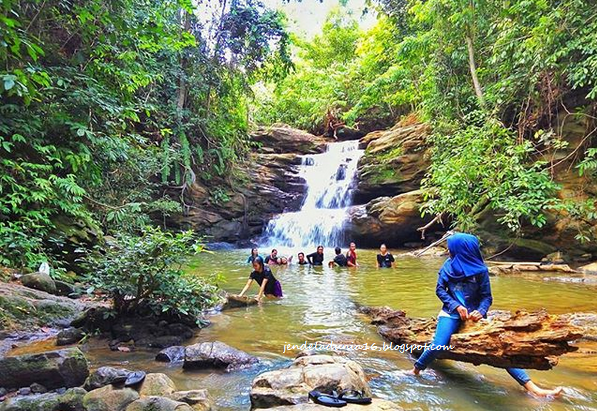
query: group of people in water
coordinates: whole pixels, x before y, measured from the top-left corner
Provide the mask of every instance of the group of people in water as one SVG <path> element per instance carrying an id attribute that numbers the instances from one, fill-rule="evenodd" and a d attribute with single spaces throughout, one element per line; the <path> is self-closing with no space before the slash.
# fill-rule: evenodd
<path id="1" fill-rule="evenodd" d="M 478 239 L 473 234 L 457 233 L 447 238 L 447 246 L 450 255 L 439 271 L 436 287 L 436 295 L 443 304 L 438 316 L 437 326 L 431 348 L 424 351 L 414 364 L 411 374 L 418 375 L 435 360 L 439 352 L 435 347 L 448 347 L 452 334 L 457 332 L 465 321 L 478 321 L 487 317 L 487 313 L 493 301 L 488 269 L 482 257 Z M 270 298 L 282 298 L 281 284 L 272 274 L 269 265 L 282 265 L 291 264 L 291 257 L 278 257 L 276 248 L 264 259 L 258 255 L 258 249 L 253 249 L 251 255 L 247 261 L 252 263 L 254 269 L 240 295 L 244 295 L 254 280 L 261 287 L 257 297 L 260 301 L 264 295 Z M 522 386 L 529 392 L 537 396 L 559 396 L 562 391 L 561 387 L 553 389 L 543 389 L 537 386 L 523 369 L 509 368 L 505 370 Z M 329 267 L 358 267 L 356 245 L 352 242 L 345 256 L 340 248 L 335 248 L 335 258 L 328 262 Z M 302 252 L 298 254 L 298 265 L 322 266 L 324 261 L 324 246 L 318 246 L 316 251 L 306 256 Z M 377 268 L 395 268 L 395 259 L 383 243 L 377 258 Z"/>

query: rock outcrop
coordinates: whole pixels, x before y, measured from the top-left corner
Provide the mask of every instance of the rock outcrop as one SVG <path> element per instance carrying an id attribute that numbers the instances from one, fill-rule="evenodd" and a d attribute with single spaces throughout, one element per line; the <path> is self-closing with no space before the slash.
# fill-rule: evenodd
<path id="1" fill-rule="evenodd" d="M 60 350 L 47 352 L 40 354 L 7 357 L 0 360 L 0 387 L 11 388 L 27 387 L 34 383 L 38 383 L 48 389 L 65 388 L 81 386 L 89 375 L 88 362 L 82 352 L 77 347 Z"/>
<path id="2" fill-rule="evenodd" d="M 351 207 L 349 211 L 349 221 L 346 227 L 346 231 L 351 239 L 357 241 L 359 245 L 378 248 L 380 243 L 386 243 L 389 247 L 401 246 L 405 243 L 421 241 L 421 233 L 416 230 L 430 221 L 431 217 L 422 218 L 420 208 L 423 202 L 422 192 L 418 190 L 412 192 L 404 193 L 394 197 L 381 197 L 371 201 L 365 205 Z"/>
<path id="3" fill-rule="evenodd" d="M 449 350 L 438 350 L 438 358 L 468 362 L 476 365 L 485 364 L 503 368 L 510 367 L 545 370 L 550 369 L 558 363 L 558 356 L 579 349 L 569 344 L 583 336 L 582 329 L 573 324 L 569 316 L 560 316 L 550 315 L 543 311 L 529 313 L 520 311 L 513 314 L 506 311 L 495 311 L 489 313 L 488 319 L 483 319 L 477 322 L 466 321 L 457 334 L 452 335 Z M 362 308 L 362 312 L 371 318 L 371 323 L 377 325 L 379 334 L 397 347 L 408 345 L 414 354 L 421 354 L 424 346 L 431 343 L 436 325 L 436 319 L 413 318 L 407 317 L 404 311 L 397 311 L 386 307 Z"/>
<path id="4" fill-rule="evenodd" d="M 263 227 L 274 214 L 286 211 L 296 211 L 300 207 L 306 191 L 305 182 L 298 174 L 298 167 L 301 163 L 301 155 L 319 153 L 325 151 L 326 139 L 282 125 L 266 128 L 259 128 L 251 134 L 251 140 L 260 144 L 250 155 L 247 166 L 238 170 L 247 176 L 246 182 L 236 184 L 234 189 L 221 189 L 227 185 L 225 181 L 211 181 L 207 183 L 197 181 L 184 191 L 185 204 L 184 215 L 173 218 L 172 223 L 176 226 L 193 229 L 211 238 L 215 241 L 236 242 L 261 234 Z M 211 185 L 220 187 L 219 191 L 211 190 Z"/>
<path id="5" fill-rule="evenodd" d="M 308 402 L 308 393 L 312 390 L 317 390 L 323 392 L 330 392 L 334 390 L 360 390 L 370 397 L 371 393 L 363 368 L 355 362 L 341 357 L 326 355 L 314 355 L 297 358 L 290 367 L 261 374 L 254 379 L 251 391 L 251 400 L 252 408 L 269 408 L 280 406 L 303 404 Z"/>
<path id="6" fill-rule="evenodd" d="M 421 123 L 408 124 L 399 123 L 388 130 L 371 132 L 361 139 L 361 146 L 366 148 L 365 153 L 358 163 L 358 182 L 354 200 L 359 204 L 367 202 L 379 197 L 396 195 L 402 193 L 419 189 L 421 181 L 429 166 L 427 138 L 430 132 L 430 128 L 427 124 Z"/>

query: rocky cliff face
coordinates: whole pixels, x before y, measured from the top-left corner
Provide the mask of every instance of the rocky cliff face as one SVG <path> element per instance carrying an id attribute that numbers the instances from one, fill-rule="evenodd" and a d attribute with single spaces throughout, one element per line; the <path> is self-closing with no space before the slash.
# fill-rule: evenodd
<path id="1" fill-rule="evenodd" d="M 259 145 L 254 149 L 246 166 L 241 169 L 239 174 L 247 176 L 245 181 L 227 190 L 215 192 L 210 184 L 196 182 L 184 192 L 185 204 L 184 215 L 174 219 L 174 225 L 195 230 L 205 235 L 208 241 L 238 242 L 259 235 L 267 222 L 274 214 L 286 211 L 297 211 L 302 203 L 306 189 L 304 180 L 299 176 L 297 167 L 301 164 L 301 155 L 321 152 L 325 150 L 326 140 L 303 131 L 284 126 L 260 128 L 251 134 L 251 139 Z"/>

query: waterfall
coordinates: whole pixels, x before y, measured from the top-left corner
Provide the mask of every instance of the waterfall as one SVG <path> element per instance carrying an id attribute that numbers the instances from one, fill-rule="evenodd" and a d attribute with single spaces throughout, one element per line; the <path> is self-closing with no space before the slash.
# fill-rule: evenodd
<path id="1" fill-rule="evenodd" d="M 328 144 L 325 152 L 320 154 L 303 156 L 299 174 L 306 180 L 307 191 L 300 211 L 280 214 L 269 222 L 264 233 L 266 245 L 291 247 L 324 245 L 326 247 L 332 247 L 345 245 L 346 240 L 343 236 L 344 227 L 347 215 L 347 208 L 352 204 L 352 192 L 355 185 L 358 161 L 365 151 L 358 149 L 358 141 L 348 141 Z"/>

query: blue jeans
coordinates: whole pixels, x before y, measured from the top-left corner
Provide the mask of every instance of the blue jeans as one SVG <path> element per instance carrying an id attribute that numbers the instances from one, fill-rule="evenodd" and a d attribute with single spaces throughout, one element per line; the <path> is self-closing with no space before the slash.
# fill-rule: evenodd
<path id="1" fill-rule="evenodd" d="M 434 348 L 438 346 L 448 346 L 452 335 L 454 333 L 459 329 L 462 320 L 449 317 L 439 317 L 435 334 L 432 344 Z M 415 363 L 415 367 L 420 370 L 424 370 L 437 356 L 439 350 L 426 349 Z M 507 368 L 506 371 L 521 385 L 525 384 L 531 379 L 523 369 L 515 368 Z"/>

